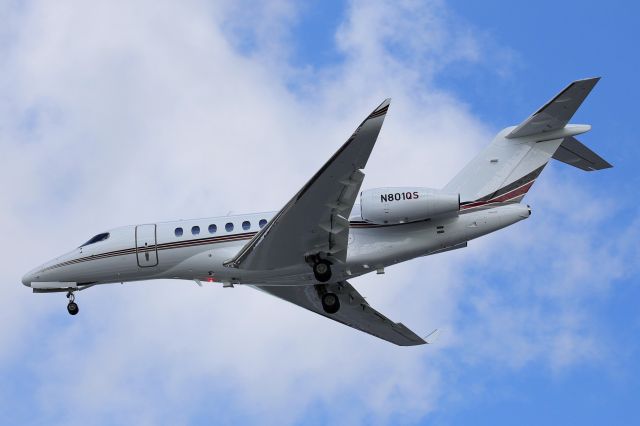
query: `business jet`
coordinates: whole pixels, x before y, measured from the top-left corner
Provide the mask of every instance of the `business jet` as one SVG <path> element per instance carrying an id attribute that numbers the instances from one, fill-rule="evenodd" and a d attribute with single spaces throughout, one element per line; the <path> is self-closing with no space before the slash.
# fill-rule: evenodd
<path id="1" fill-rule="evenodd" d="M 567 124 L 600 78 L 591 78 L 573 82 L 519 125 L 502 129 L 490 144 L 441 189 L 418 187 L 384 187 L 360 191 L 365 175 L 363 171 L 377 139 L 390 104 L 389 98 L 375 108 L 341 147 L 279 211 L 222 217 L 125 226 L 99 233 L 77 248 L 28 272 L 21 281 L 36 293 L 64 292 L 68 297 L 68 314 L 75 315 L 79 312 L 74 293 L 96 285 L 158 279 L 179 279 L 228 286 L 247 285 L 374 336 L 402 346 L 432 343 L 438 330 L 422 338 L 401 323 L 395 323 L 369 305 L 365 299 L 348 281 L 352 278 L 373 272 L 383 273 L 386 267 L 416 258 L 467 247 L 468 241 L 504 228 L 530 217 L 531 208 L 521 202 L 551 158 L 586 171 L 613 167 L 574 137 L 591 129 L 589 125 Z"/>

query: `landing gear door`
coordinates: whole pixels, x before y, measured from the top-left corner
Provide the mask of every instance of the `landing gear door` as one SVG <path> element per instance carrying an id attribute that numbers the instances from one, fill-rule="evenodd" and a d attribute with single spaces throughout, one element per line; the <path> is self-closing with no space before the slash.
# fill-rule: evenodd
<path id="1" fill-rule="evenodd" d="M 136 240 L 136 248 L 137 262 L 139 267 L 152 267 L 158 265 L 157 245 L 156 234 L 156 224 L 148 224 L 146 225 L 140 225 L 136 226 L 135 236 Z"/>

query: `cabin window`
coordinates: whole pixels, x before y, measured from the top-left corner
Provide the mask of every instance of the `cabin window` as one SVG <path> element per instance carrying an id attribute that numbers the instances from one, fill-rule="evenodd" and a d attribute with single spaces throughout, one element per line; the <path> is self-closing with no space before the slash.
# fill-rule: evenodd
<path id="1" fill-rule="evenodd" d="M 267 224 L 267 220 L 265 219 L 261 219 L 259 222 L 259 227 L 262 228 Z"/>
<path id="2" fill-rule="evenodd" d="M 82 247 L 99 242 L 108 239 L 110 235 L 109 233 L 102 233 L 93 237 L 88 241 L 80 246 L 81 247 Z"/>
<path id="3" fill-rule="evenodd" d="M 250 222 L 248 221 L 244 221 L 242 224 L 243 231 L 244 230 L 249 230 L 251 226 Z"/>
<path id="4" fill-rule="evenodd" d="M 176 237 L 181 237 L 183 234 L 183 228 L 179 227 L 177 228 L 176 228 L 174 232 Z"/>
<path id="5" fill-rule="evenodd" d="M 199 235 L 200 233 L 200 227 L 198 226 L 193 226 L 191 229 L 192 236 L 193 235 Z"/>
<path id="6" fill-rule="evenodd" d="M 210 224 L 208 228 L 209 233 L 212 234 L 216 233 L 217 231 L 217 226 L 214 224 Z"/>
<path id="7" fill-rule="evenodd" d="M 234 227 L 233 223 L 228 222 L 225 226 L 226 231 L 228 232 L 232 232 L 234 228 Z"/>

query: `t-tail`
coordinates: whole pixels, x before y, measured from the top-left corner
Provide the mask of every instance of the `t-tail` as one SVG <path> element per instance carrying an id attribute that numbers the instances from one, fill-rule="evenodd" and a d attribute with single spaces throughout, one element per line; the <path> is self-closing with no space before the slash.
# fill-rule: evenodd
<path id="1" fill-rule="evenodd" d="M 462 210 L 486 208 L 499 204 L 520 202 L 526 194 L 551 158 L 586 171 L 599 170 L 612 167 L 609 163 L 577 140 L 575 136 L 591 130 L 591 125 L 568 124 L 573 115 L 599 80 L 600 77 L 574 81 L 551 100 L 519 125 L 506 128 L 498 133 L 491 144 L 487 147 L 458 173 L 442 190 L 448 193 L 460 193 Z"/>

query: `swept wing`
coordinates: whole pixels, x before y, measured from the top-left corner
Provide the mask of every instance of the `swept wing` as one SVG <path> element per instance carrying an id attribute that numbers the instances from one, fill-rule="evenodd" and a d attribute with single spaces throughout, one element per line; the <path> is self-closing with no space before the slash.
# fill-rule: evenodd
<path id="1" fill-rule="evenodd" d="M 326 317 L 400 346 L 409 346 L 425 344 L 431 342 L 422 338 L 402 324 L 394 322 L 370 306 L 361 294 L 347 281 L 343 281 L 332 284 L 327 284 L 292 286 L 255 286 L 256 288 L 287 301 Z M 327 292 L 336 293 L 340 301 L 340 310 L 334 314 L 328 314 L 323 311 L 321 300 L 321 295 Z"/>
<path id="2" fill-rule="evenodd" d="M 346 260 L 349 226 L 348 218 L 364 178 L 363 170 L 375 144 L 391 100 L 387 99 L 378 106 L 361 124 L 353 134 L 327 162 L 295 195 L 274 217 L 263 229 L 259 232 L 231 259 L 225 262 L 225 266 L 250 270 L 270 270 L 304 263 L 307 255 L 323 253 L 333 260 L 342 262 Z"/>

